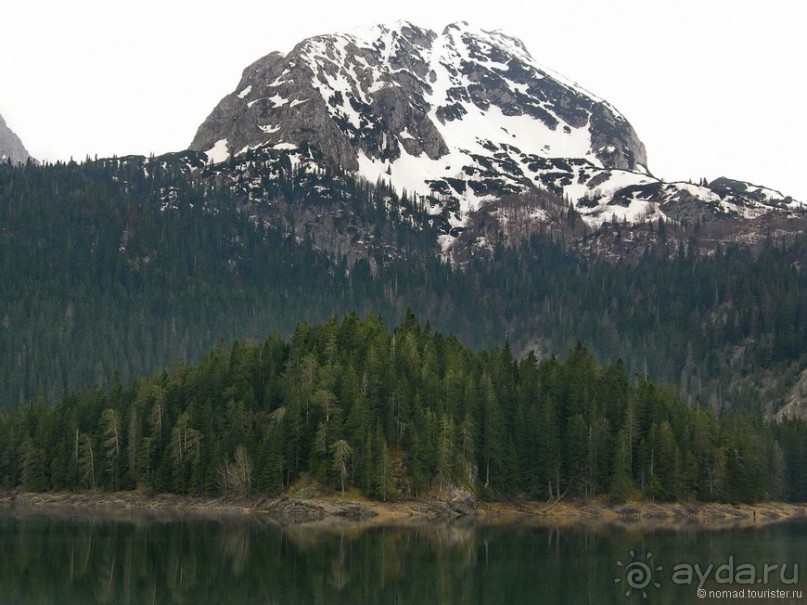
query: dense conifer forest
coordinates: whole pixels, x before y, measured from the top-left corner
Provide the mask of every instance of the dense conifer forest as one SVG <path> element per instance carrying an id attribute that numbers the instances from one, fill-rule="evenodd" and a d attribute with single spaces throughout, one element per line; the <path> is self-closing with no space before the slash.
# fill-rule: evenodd
<path id="1" fill-rule="evenodd" d="M 0 486 L 30 489 L 142 489 L 204 495 L 254 492 L 279 494 L 304 475 L 337 489 L 357 488 L 372 498 L 415 497 L 460 484 L 487 498 L 629 497 L 742 501 L 807 498 L 805 427 L 801 422 L 769 423 L 763 419 L 806 362 L 807 304 L 803 267 L 807 242 L 769 242 L 759 254 L 734 246 L 703 257 L 684 245 L 673 258 L 650 251 L 636 263 L 622 264 L 583 258 L 546 235 L 535 235 L 516 248 L 499 245 L 492 254 L 456 268 L 433 253 L 436 233 L 390 213 L 390 192 L 326 172 L 314 176 L 281 164 L 275 177 L 259 184 L 273 199 L 350 217 L 343 229 L 368 228 L 382 244 L 357 257 L 323 252 L 288 210 L 281 228 L 246 206 L 242 195 L 229 184 L 189 177 L 193 158 L 170 156 L 158 159 L 128 158 L 42 166 L 0 167 L 0 405 Z M 399 202 L 420 221 L 424 210 L 405 198 Z M 570 351 L 563 362 L 551 353 Z"/>
<path id="2" fill-rule="evenodd" d="M 114 380 L 110 388 L 70 391 L 53 407 L 35 402 L 0 416 L 0 487 L 31 490 L 138 489 L 199 495 L 281 493 L 304 475 L 336 490 L 355 488 L 373 499 L 411 498 L 438 493 L 451 485 L 465 486 L 484 498 L 579 498 L 603 496 L 618 500 L 634 496 L 657 499 L 749 502 L 767 499 L 807 500 L 807 425 L 803 422 L 769 423 L 749 414 L 725 413 L 718 418 L 700 406 L 684 403 L 672 387 L 660 387 L 639 374 L 629 374 L 621 360 L 602 367 L 585 347 L 577 344 L 564 359 L 514 358 L 508 346 L 474 351 L 421 323 L 409 312 L 392 332 L 375 315 L 362 320 L 354 314 L 317 325 L 298 324 L 288 340 L 275 331 L 263 342 L 246 341 L 217 345 L 195 365 L 176 364 L 126 385 Z"/>
<path id="3" fill-rule="evenodd" d="M 784 244 L 771 237 L 758 255 L 741 246 L 728 246 L 707 257 L 684 245 L 671 257 L 649 251 L 635 263 L 626 264 L 581 257 L 548 234 L 536 234 L 515 248 L 499 244 L 492 254 L 455 268 L 435 254 L 437 233 L 430 228 L 422 208 L 385 190 L 339 175 L 306 173 L 281 160 L 269 179 L 248 174 L 242 181 L 265 199 L 283 201 L 266 220 L 246 192 L 233 186 L 229 174 L 241 174 L 239 165 L 201 179 L 189 172 L 198 158 L 179 154 L 154 158 L 122 158 L 53 165 L 0 166 L 0 409 L 10 409 L 37 400 L 57 402 L 67 390 L 124 383 L 177 361 L 193 364 L 220 339 L 229 344 L 278 330 L 288 338 L 299 321 L 322 322 L 333 316 L 377 314 L 388 328 L 401 321 L 407 308 L 476 351 L 509 343 L 519 357 L 534 349 L 544 356 L 571 349 L 580 340 L 603 363 L 623 359 L 629 376 L 638 373 L 662 384 L 675 384 L 689 405 L 703 405 L 715 414 L 728 409 L 772 413 L 807 364 L 806 240 Z M 305 212 L 333 216 L 340 237 L 361 228 L 375 244 L 359 257 L 323 251 L 309 235 Z M 664 225 L 658 225 L 658 239 L 667 237 Z M 406 218 L 390 209 L 408 208 Z"/>

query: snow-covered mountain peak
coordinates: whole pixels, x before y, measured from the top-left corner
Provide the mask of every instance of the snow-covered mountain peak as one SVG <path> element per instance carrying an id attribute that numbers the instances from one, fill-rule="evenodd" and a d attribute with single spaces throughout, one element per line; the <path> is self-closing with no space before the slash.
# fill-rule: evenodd
<path id="1" fill-rule="evenodd" d="M 748 186 L 665 184 L 649 174 L 645 149 L 628 120 L 611 105 L 570 80 L 537 63 L 520 41 L 499 31 L 488 31 L 464 22 L 451 23 L 439 33 L 405 21 L 359 28 L 347 33 L 322 35 L 303 40 L 287 56 L 273 52 L 247 68 L 236 90 L 224 98 L 198 130 L 190 149 L 206 152 L 211 161 L 219 162 L 255 149 L 300 159 L 358 174 L 372 182 L 387 181 L 396 188 L 423 197 L 433 215 L 443 217 L 446 233 L 460 233 L 472 213 L 501 198 L 544 189 L 570 201 L 591 226 L 615 220 L 634 222 L 679 217 L 684 206 L 688 216 L 703 208 L 745 217 L 774 208 L 791 208 L 789 198 Z"/>
<path id="2" fill-rule="evenodd" d="M 480 111 L 500 123 L 492 127 L 509 131 L 508 144 L 541 157 L 584 157 L 603 167 L 632 168 L 646 164 L 644 149 L 625 118 L 608 105 L 538 66 L 520 41 L 497 31 L 491 32 L 460 22 L 447 26 L 440 35 L 402 20 L 391 25 L 374 25 L 343 34 L 321 35 L 302 41 L 287 55 L 271 54 L 247 68 L 236 92 L 225 98 L 199 132 L 191 147 L 206 151 L 225 138 L 231 155 L 247 147 L 279 143 L 291 116 L 289 110 L 304 103 L 324 109 L 335 122 L 341 136 L 354 144 L 353 158 L 325 156 L 339 165 L 356 168 L 361 149 L 369 158 L 397 160 L 401 155 L 396 143 L 391 150 L 384 146 L 403 132 L 390 130 L 390 107 L 403 110 L 408 135 L 418 142 L 415 129 L 435 130 L 450 122 L 464 123 L 467 113 L 473 123 Z M 424 140 L 423 150 L 432 158 L 448 154 L 448 144 Z M 371 136 L 368 142 L 364 129 L 378 126 L 386 137 Z M 216 114 L 231 114 L 226 133 Z M 444 133 L 434 132 L 427 139 L 441 138 Z M 485 140 L 479 142 L 488 147 L 498 142 Z M 411 142 L 406 151 L 413 154 Z"/>
<path id="3" fill-rule="evenodd" d="M 402 19 L 389 24 L 371 24 L 353 28 L 343 35 L 351 38 L 360 46 L 368 48 L 375 48 L 387 46 L 396 39 L 402 38 L 411 41 L 416 41 L 433 33 L 406 20 Z M 339 37 L 341 34 L 328 34 L 321 37 Z"/>

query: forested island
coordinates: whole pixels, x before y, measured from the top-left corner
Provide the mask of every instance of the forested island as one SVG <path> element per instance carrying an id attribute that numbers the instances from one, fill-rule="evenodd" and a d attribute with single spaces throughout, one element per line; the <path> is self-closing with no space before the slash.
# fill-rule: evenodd
<path id="1" fill-rule="evenodd" d="M 518 360 L 507 345 L 477 352 L 419 322 L 410 311 L 396 329 L 388 330 L 377 316 L 334 318 L 320 325 L 298 324 L 289 340 L 274 332 L 263 342 L 220 343 L 193 366 L 179 363 L 131 383 L 68 393 L 53 406 L 38 400 L 0 416 L 0 489 L 30 491 L 133 490 L 201 496 L 281 494 L 303 476 L 339 492 L 350 489 L 377 500 L 417 499 L 459 485 L 485 500 L 537 499 L 542 500 L 583 499 L 746 502 L 807 500 L 807 427 L 805 421 L 764 422 L 762 416 L 726 412 L 717 417 L 699 405 L 681 400 L 673 387 L 657 385 L 640 375 L 630 376 L 621 361 L 603 367 L 582 344 L 572 349 L 563 360 L 553 356 L 538 360 L 532 353 Z"/>

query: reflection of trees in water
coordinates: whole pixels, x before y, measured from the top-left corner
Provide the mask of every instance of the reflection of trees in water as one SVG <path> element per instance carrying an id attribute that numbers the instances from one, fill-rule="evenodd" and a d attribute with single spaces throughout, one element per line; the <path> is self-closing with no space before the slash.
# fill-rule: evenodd
<path id="1" fill-rule="evenodd" d="M 105 604 L 118 602 L 115 580 L 117 558 L 114 554 L 112 558 L 101 562 L 96 574 L 96 581 L 97 585 L 95 593 L 96 602 Z"/>
<path id="2" fill-rule="evenodd" d="M 461 578 L 467 569 L 472 568 L 476 561 L 474 523 L 437 524 L 414 527 L 385 527 L 364 529 L 348 526 L 336 528 L 293 526 L 276 530 L 294 551 L 286 554 L 288 560 L 293 560 L 306 567 L 312 594 L 316 600 L 320 594 L 324 597 L 326 588 L 332 592 L 352 594 L 359 589 L 375 596 L 383 595 L 388 587 L 393 587 L 411 577 L 417 577 L 427 585 L 431 579 L 439 577 L 444 585 L 434 584 L 431 589 L 450 594 L 455 578 Z"/>
<path id="3" fill-rule="evenodd" d="M 217 541 L 218 547 L 224 558 L 228 559 L 233 575 L 237 578 L 241 577 L 247 566 L 250 555 L 250 542 L 251 528 L 245 524 L 222 524 L 218 532 Z"/>
<path id="4" fill-rule="evenodd" d="M 350 562 L 348 556 L 348 550 L 345 545 L 345 537 L 344 532 L 340 532 L 339 548 L 337 554 L 332 561 L 329 585 L 337 591 L 341 591 L 345 589 L 351 577 L 350 568 Z"/>
<path id="5" fill-rule="evenodd" d="M 683 561 L 722 564 L 731 556 L 738 562 L 800 562 L 807 526 L 780 526 L 725 532 L 646 530 L 610 526 L 553 528 L 518 525 L 499 527 L 454 524 L 360 530 L 349 526 L 327 530 L 302 527 L 282 528 L 234 522 L 142 523 L 79 522 L 39 518 L 11 519 L 0 517 L 0 604 L 24 602 L 129 604 L 170 602 L 187 604 L 300 602 L 313 603 L 402 602 L 489 602 L 492 596 L 511 602 L 534 602 L 539 594 L 542 602 L 602 602 L 619 595 L 614 583 L 616 561 L 626 559 L 630 552 L 653 553 L 655 562 L 664 565 L 667 581 L 672 566 Z M 656 603 L 676 603 L 688 595 L 674 591 L 653 596 Z"/>

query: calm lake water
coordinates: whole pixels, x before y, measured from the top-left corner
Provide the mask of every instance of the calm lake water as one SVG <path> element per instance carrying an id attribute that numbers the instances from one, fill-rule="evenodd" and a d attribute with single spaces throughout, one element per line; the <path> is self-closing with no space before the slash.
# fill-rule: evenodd
<path id="1" fill-rule="evenodd" d="M 408 603 L 550 604 L 655 603 L 807 603 L 807 522 L 785 522 L 756 529 L 712 530 L 645 530 L 615 526 L 556 528 L 513 525 L 506 526 L 440 525 L 413 528 L 333 529 L 279 528 L 256 521 L 181 521 L 74 519 L 0 513 L 0 604 L 203 604 Z M 747 591 L 733 598 L 717 598 L 715 591 Z M 707 597 L 697 597 L 700 574 Z M 692 571 L 692 583 L 686 583 L 688 569 Z"/>

